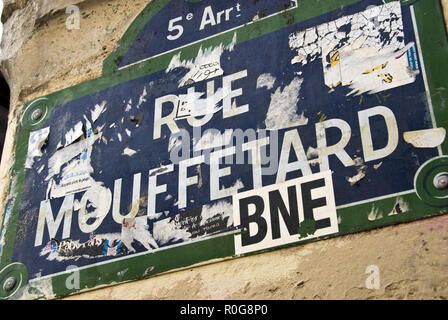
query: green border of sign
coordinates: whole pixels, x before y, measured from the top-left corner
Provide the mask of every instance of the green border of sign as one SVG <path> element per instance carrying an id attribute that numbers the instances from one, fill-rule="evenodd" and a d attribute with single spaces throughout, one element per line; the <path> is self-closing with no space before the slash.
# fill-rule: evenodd
<path id="1" fill-rule="evenodd" d="M 29 116 L 35 109 L 41 109 L 47 117 L 53 107 L 116 85 L 165 69 L 173 56 L 181 52 L 182 59 L 194 58 L 202 45 L 208 47 L 231 42 L 236 31 L 238 43 L 244 42 L 337 9 L 358 2 L 358 0 L 325 1 L 301 0 L 298 8 L 261 20 L 229 32 L 219 34 L 214 37 L 121 69 L 117 68 L 121 59 L 129 49 L 139 32 L 156 13 L 169 3 L 169 0 L 153 0 L 143 10 L 124 34 L 114 52 L 103 63 L 103 75 L 99 78 L 56 92 L 24 104 L 22 114 L 22 120 L 18 132 L 8 200 L 12 199 L 12 206 L 8 206 L 3 219 L 8 218 L 5 236 L 5 241 L 0 262 L 0 271 L 14 265 L 14 272 L 18 272 L 27 280 L 26 270 L 19 264 L 11 264 L 25 175 L 24 165 L 30 131 L 39 128 L 45 121 L 33 123 Z M 9 298 L 17 298 L 24 290 L 34 298 L 59 298 L 82 291 L 119 283 L 147 278 L 159 274 L 194 266 L 237 257 L 234 252 L 234 234 L 227 234 L 164 250 L 136 255 L 114 260 L 38 279 L 15 289 L 17 293 Z M 390 196 L 346 207 L 337 208 L 338 217 L 341 221 L 338 234 L 300 242 L 301 244 L 321 239 L 334 237 L 447 213 L 448 208 L 439 207 L 432 201 L 433 195 L 430 190 L 425 196 L 418 193 L 420 187 L 416 186 L 416 192 Z M 448 97 L 446 77 L 448 73 L 448 42 L 440 0 L 422 0 L 414 3 L 415 15 L 427 79 L 428 89 L 438 127 L 448 128 L 448 114 L 444 107 Z M 412 210 L 404 214 L 388 215 L 393 209 L 399 197 L 411 205 Z M 448 164 L 448 157 L 442 156 L 427 162 L 419 172 L 427 172 L 436 164 Z M 67 289 L 66 281 L 74 272 L 79 272 L 80 285 L 79 289 Z M 367 216 L 374 209 L 383 213 L 383 218 L 372 221 Z M 39 289 L 44 282 L 50 283 L 52 290 L 51 294 Z M 448 154 L 448 138 L 441 146 L 442 154 Z M 418 176 L 415 180 L 424 184 L 424 177 Z M 290 247 L 298 244 L 294 243 L 282 247 Z"/>

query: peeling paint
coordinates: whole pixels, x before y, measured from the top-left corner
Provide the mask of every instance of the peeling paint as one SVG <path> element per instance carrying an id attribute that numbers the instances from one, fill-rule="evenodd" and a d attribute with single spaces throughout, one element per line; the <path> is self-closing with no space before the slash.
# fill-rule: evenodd
<path id="1" fill-rule="evenodd" d="M 125 148 L 122 154 L 123 155 L 131 157 L 132 156 L 136 154 L 138 152 L 134 150 L 129 148 Z"/>
<path id="2" fill-rule="evenodd" d="M 54 198 L 59 198 L 74 193 L 83 191 L 102 184 L 95 181 L 91 176 L 93 169 L 90 162 L 94 144 L 98 141 L 102 141 L 102 131 L 104 125 L 92 130 L 92 126 L 89 120 L 84 116 L 86 122 L 85 126 L 86 134 L 84 138 L 83 126 L 82 122 L 78 122 L 75 127 L 66 134 L 64 147 L 56 151 L 50 158 L 48 162 L 48 174 L 45 180 L 49 181 L 47 191 L 47 197 Z M 96 105 L 93 109 L 92 119 L 102 114 L 105 109 L 106 103 L 104 102 L 100 105 Z"/>
<path id="3" fill-rule="evenodd" d="M 136 108 L 139 109 L 143 104 L 143 103 L 147 102 L 147 99 L 146 98 L 148 94 L 146 87 L 144 87 L 143 91 L 139 98 L 139 101 Z"/>
<path id="4" fill-rule="evenodd" d="M 155 169 L 151 170 L 149 176 L 152 177 L 150 176 L 155 176 L 164 172 L 168 170 L 169 170 L 169 166 L 164 166 L 162 167 L 157 168 L 159 169 Z"/>
<path id="5" fill-rule="evenodd" d="M 48 127 L 32 132 L 30 135 L 28 146 L 28 151 L 25 166 L 25 168 L 31 169 L 34 163 L 34 158 L 43 156 L 42 155 L 42 148 L 45 144 L 47 140 L 50 133 L 50 128 Z"/>
<path id="6" fill-rule="evenodd" d="M 78 215 L 79 225 L 80 229 L 85 233 L 93 232 L 98 228 L 106 217 L 109 211 L 112 201 L 112 192 L 107 188 L 102 185 L 102 182 L 93 181 L 91 186 L 84 194 L 79 205 L 79 211 Z M 94 219 L 93 222 L 90 220 Z M 74 206 L 75 209 L 75 203 Z"/>
<path id="7" fill-rule="evenodd" d="M 214 209 L 213 208 L 218 205 L 217 204 L 213 205 L 210 205 L 208 209 L 207 210 L 207 206 L 203 208 L 201 215 L 204 220 L 201 221 L 201 225 L 205 223 L 204 221 L 209 219 L 213 219 L 214 215 L 213 212 L 216 212 L 220 210 Z M 67 175 L 71 165 L 74 169 L 75 168 L 80 166 L 76 164 L 77 159 L 70 159 L 68 163 L 64 163 L 60 170 L 62 172 L 62 176 L 63 176 Z M 265 82 L 261 81 L 259 82 L 264 83 L 259 87 L 265 88 L 269 90 L 274 89 L 274 92 L 276 88 L 275 85 L 275 79 L 270 79 L 268 82 L 265 78 Z M 311 149 L 314 149 L 315 152 L 317 150 L 313 148 L 310 148 L 306 154 L 307 158 L 311 161 L 308 162 L 311 163 L 314 161 L 319 161 L 319 153 L 315 154 Z M 306 35 L 304 35 L 304 41 L 305 41 L 311 45 L 313 41 L 317 41 L 315 39 L 317 35 L 312 30 Z M 402 212 L 403 212 L 402 203 L 401 205 L 400 203 L 398 207 L 395 206 L 393 211 L 389 214 L 398 214 Z M 76 200 L 74 204 L 74 207 L 75 211 L 79 211 L 82 207 L 81 203 L 77 200 Z M 126 272 L 127 269 L 123 270 L 116 274 L 120 278 L 122 278 Z M 198 185 L 199 189 L 202 184 L 202 177 L 203 176 L 199 175 L 199 181 Z M 164 211 L 165 215 L 167 215 L 171 214 L 172 215 L 177 213 L 175 212 Z M 381 166 L 382 162 L 374 166 L 375 171 L 377 169 Z M 39 169 L 40 171 L 37 172 L 44 172 L 42 171 L 46 168 L 43 164 Z M 146 98 L 142 98 L 143 94 L 140 98 L 139 103 L 142 102 L 146 101 Z M 107 143 L 107 139 L 105 137 L 101 137 L 101 140 L 105 143 Z M 126 133 L 129 137 L 130 136 L 129 132 L 131 132 L 127 129 L 125 129 Z M 148 263 L 143 267 L 145 268 L 152 264 L 153 263 Z M 92 121 L 94 122 L 98 119 L 97 117 L 94 121 L 94 117 L 92 113 Z M 340 215 L 338 218 L 338 222 L 340 223 L 342 219 Z M 151 267 L 146 270 L 151 271 L 155 268 L 155 267 Z M 226 139 L 223 137 L 225 133 L 221 133 L 221 139 Z M 128 113 L 126 120 L 128 119 L 132 121 Z M 198 171 L 201 172 L 200 168 L 202 167 L 198 164 Z M 48 184 L 52 186 L 53 180 L 51 180 Z M 171 197 L 173 196 L 169 195 L 165 197 L 166 201 L 168 197 L 173 198 Z M 107 173 L 107 168 L 104 168 L 105 174 Z M 211 270 L 211 273 L 215 273 L 216 270 Z M 358 134 L 354 132 L 353 137 L 354 137 Z M 230 219 L 227 221 L 227 225 L 229 225 Z M 115 272 L 119 270 L 120 270 L 124 269 L 122 268 L 115 270 Z M 373 69 L 377 66 L 372 66 L 371 69 Z M 199 203 L 201 201 L 196 200 L 196 203 Z M 251 73 L 251 78 L 255 75 Z M 300 111 L 295 114 L 300 115 Z M 118 153 L 120 153 L 121 149 L 118 149 Z M 350 216 L 348 215 L 348 221 L 350 220 Z M 138 102 L 137 101 L 134 97 L 134 102 Z M 204 175 L 204 180 L 207 176 L 208 175 Z M 376 213 L 374 219 L 378 217 L 377 216 Z M 101 278 L 101 281 L 104 281 L 104 278 Z M 161 194 L 160 197 L 161 197 L 165 196 Z M 176 237 L 171 238 L 176 240 Z M 212 274 L 213 278 L 216 275 Z M 238 181 L 234 184 L 237 185 Z M 210 208 L 209 212 L 206 211 Z M 295 292 L 291 295 L 294 296 Z M 257 88 L 258 86 L 258 80 L 257 82 Z M 301 116 L 304 116 L 303 112 Z M 249 282 L 247 286 L 248 288 L 249 286 Z M 124 136 L 125 138 L 124 139 L 126 140 L 126 136 Z M 225 207 L 224 203 L 222 206 Z M 121 140 L 121 135 L 120 137 L 120 142 Z M 145 222 L 149 223 L 147 220 Z M 397 203 L 398 205 L 398 200 L 397 199 Z M 173 241 L 177 241 L 175 240 L 170 240 Z M 341 23 L 343 22 L 341 19 Z M 341 36 L 343 35 L 339 35 L 337 36 Z M 137 104 L 137 108 L 139 107 Z M 92 112 L 95 110 L 91 110 Z M 99 118 L 100 114 L 98 114 Z M 136 126 L 138 127 L 138 123 Z M 151 168 L 153 167 L 151 164 Z M 322 296 L 320 293 L 318 294 Z M 115 124 L 111 125 L 114 126 Z M 342 179 L 344 180 L 343 176 Z M 235 103 L 235 101 L 232 102 Z M 116 137 L 115 140 L 117 140 Z M 416 154 L 415 157 L 417 157 Z M 350 173 L 347 174 L 350 175 Z M 207 183 L 207 181 L 204 182 Z M 344 217 L 346 217 L 345 214 Z M 342 8 L 341 11 L 342 13 Z M 123 118 L 122 121 L 123 123 Z M 61 146 L 62 148 L 62 143 Z M 319 245 L 321 244 L 316 244 Z M 218 270 L 221 271 L 223 270 Z"/>
<path id="8" fill-rule="evenodd" d="M 357 173 L 355 176 L 351 177 L 346 177 L 346 179 L 350 184 L 350 186 L 353 186 L 359 183 L 359 181 L 360 181 L 366 177 L 366 171 L 367 167 L 364 163 L 363 159 L 359 157 L 355 157 L 353 161 L 355 166 L 357 167 Z"/>
<path id="9" fill-rule="evenodd" d="M 373 221 L 378 220 L 383 218 L 383 215 L 381 211 L 374 205 L 372 205 L 372 208 L 368 215 L 368 219 L 369 221 Z"/>
<path id="10" fill-rule="evenodd" d="M 198 189 L 201 189 L 203 185 L 203 180 L 202 169 L 200 164 L 199 163 L 196 167 L 196 171 L 198 174 Z"/>
<path id="11" fill-rule="evenodd" d="M 404 200 L 403 197 L 398 197 L 392 210 L 388 215 L 389 216 L 395 215 L 408 212 L 410 210 L 409 203 Z"/>
<path id="12" fill-rule="evenodd" d="M 63 146 L 64 148 L 70 145 L 80 138 L 84 135 L 83 128 L 83 124 L 81 121 L 77 123 L 74 128 L 70 129 L 66 134 L 65 137 L 65 142 Z"/>
<path id="13" fill-rule="evenodd" d="M 123 219 L 122 229 L 121 234 L 121 240 L 131 253 L 136 251 L 132 244 L 135 240 L 141 244 L 148 250 L 155 249 L 159 247 L 154 238 L 149 231 L 149 227 L 147 222 L 148 218 L 145 216 L 141 217 L 133 218 L 127 218 Z"/>
<path id="14" fill-rule="evenodd" d="M 264 87 L 269 90 L 273 88 L 276 80 L 276 78 L 272 76 L 272 75 L 268 73 L 264 73 L 259 76 L 257 80 L 257 84 L 256 89 Z"/>
<path id="15" fill-rule="evenodd" d="M 319 150 L 310 146 L 307 151 L 306 155 L 308 160 L 314 159 L 319 157 Z"/>
<path id="16" fill-rule="evenodd" d="M 62 172 L 60 182 L 58 183 L 55 182 L 51 184 L 51 198 L 58 198 L 63 197 L 67 195 L 85 190 L 92 186 L 93 180 L 90 175 L 93 171 L 90 165 L 89 161 L 79 159 L 71 162 L 65 166 Z"/>
<path id="17" fill-rule="evenodd" d="M 44 170 L 45 166 L 46 165 L 43 165 L 40 167 L 39 168 L 37 171 L 38 175 L 39 174 Z"/>
<path id="18" fill-rule="evenodd" d="M 308 119 L 304 115 L 304 111 L 300 115 L 297 113 L 298 109 L 299 95 L 303 79 L 296 77 L 284 88 L 278 87 L 275 92 L 271 95 L 271 99 L 268 111 L 266 116 L 265 123 L 267 130 L 278 130 L 292 127 L 305 125 L 308 123 Z"/>
<path id="19" fill-rule="evenodd" d="M 208 96 L 204 99 L 200 98 L 205 95 L 205 93 L 197 92 L 190 92 L 185 95 L 179 95 L 179 106 L 177 112 L 177 119 L 183 118 L 204 116 L 206 115 L 213 114 L 221 110 L 224 106 L 217 106 L 224 98 L 224 90 L 220 87 L 213 96 Z"/>
<path id="20" fill-rule="evenodd" d="M 89 175 L 94 172 L 90 162 L 92 146 L 95 142 L 101 138 L 101 133 L 94 135 L 94 134 L 86 140 L 82 140 L 69 146 L 57 151 L 49 160 L 48 165 L 48 174 L 46 178 L 47 181 L 52 179 L 49 184 L 49 187 L 51 191 L 51 198 L 61 197 L 65 195 L 84 190 L 88 188 L 93 184 L 93 180 Z M 54 180 L 56 179 L 60 182 L 58 183 Z M 61 175 L 60 173 L 61 169 L 63 170 Z"/>
<path id="21" fill-rule="evenodd" d="M 355 51 L 347 49 L 349 53 L 341 52 L 340 74 L 347 75 L 346 79 L 338 80 L 344 85 L 348 85 L 352 91 L 346 95 L 360 95 L 364 93 L 373 94 L 396 87 L 408 84 L 414 82 L 420 71 L 414 70 L 409 66 L 408 61 L 407 53 L 411 51 L 416 52 L 414 43 L 409 43 L 407 46 L 397 52 L 392 48 L 362 48 Z M 330 86 L 332 87 L 336 86 L 334 82 Z M 333 75 L 332 79 L 336 78 Z"/>

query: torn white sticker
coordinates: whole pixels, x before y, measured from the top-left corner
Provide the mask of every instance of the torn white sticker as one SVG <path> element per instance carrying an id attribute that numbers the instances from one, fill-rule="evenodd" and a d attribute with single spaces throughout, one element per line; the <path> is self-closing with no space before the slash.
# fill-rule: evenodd
<path id="1" fill-rule="evenodd" d="M 126 106 L 125 111 L 125 112 L 129 112 L 132 108 L 132 99 L 129 99 L 129 100 Z"/>
<path id="2" fill-rule="evenodd" d="M 185 230 L 178 226 L 173 218 L 167 218 L 162 220 L 161 220 L 154 223 L 153 232 L 154 239 L 161 245 L 167 244 L 168 242 L 181 240 L 188 241 L 191 237 L 191 233 Z"/>
<path id="3" fill-rule="evenodd" d="M 169 153 L 173 148 L 180 148 L 182 145 L 182 137 L 175 135 L 171 135 L 169 140 L 168 149 Z"/>
<path id="4" fill-rule="evenodd" d="M 143 90 L 143 91 L 140 97 L 139 98 L 139 102 L 137 106 L 137 109 L 139 109 L 141 105 L 145 102 L 147 102 L 147 99 L 146 98 L 148 94 L 145 86 Z"/>
<path id="5" fill-rule="evenodd" d="M 409 203 L 404 200 L 403 197 L 398 197 L 394 206 L 392 210 L 388 215 L 389 216 L 395 215 L 408 212 L 410 209 Z"/>
<path id="6" fill-rule="evenodd" d="M 149 227 L 147 222 L 148 218 L 145 216 L 134 218 L 127 218 L 123 219 L 121 238 L 123 244 L 127 247 L 129 251 L 134 252 L 136 251 L 132 244 L 135 240 L 141 244 L 148 250 L 158 248 L 158 245 L 149 231 Z"/>
<path id="7" fill-rule="evenodd" d="M 81 155 L 81 159 L 90 159 L 90 155 L 92 150 L 92 146 L 96 141 L 102 137 L 102 133 L 100 132 L 97 134 L 93 134 L 87 139 L 79 141 L 60 150 L 59 150 L 50 157 L 48 164 L 48 174 L 45 180 L 48 180 L 55 175 L 59 174 L 62 166 L 66 164 L 71 160 L 80 155 Z"/>
<path id="8" fill-rule="evenodd" d="M 71 162 L 66 166 L 65 166 L 61 175 L 61 179 L 59 183 L 54 182 L 51 186 L 51 198 L 59 198 L 71 194 L 83 191 L 91 187 L 94 180 L 91 178 L 90 174 L 92 170 L 89 163 L 86 159 L 81 159 L 79 160 L 75 160 Z"/>
<path id="9" fill-rule="evenodd" d="M 106 111 L 106 109 L 105 107 L 107 102 L 105 101 L 104 101 L 100 104 L 95 105 L 93 110 L 91 110 L 91 118 L 93 123 L 95 123 L 96 122 L 100 115 Z"/>
<path id="10" fill-rule="evenodd" d="M 268 89 L 268 90 L 272 89 L 276 80 L 275 76 L 274 78 L 270 73 L 263 73 L 265 74 L 261 74 L 257 79 L 257 84 L 256 89 L 264 87 Z"/>
<path id="11" fill-rule="evenodd" d="M 372 208 L 367 217 L 369 221 L 373 221 L 382 219 L 383 217 L 383 213 L 374 205 L 372 205 Z"/>
<path id="12" fill-rule="evenodd" d="M 414 44 L 405 45 L 401 7 L 399 0 L 379 6 L 370 6 L 362 12 L 340 18 L 324 24 L 291 34 L 289 38 L 289 46 L 298 53 L 291 62 L 293 64 L 300 63 L 304 65 L 321 57 L 324 71 L 324 83 L 333 90 L 339 86 L 350 86 L 351 92 L 347 95 L 357 95 L 365 93 L 372 94 L 414 82 L 419 71 L 418 61 Z"/>
<path id="13" fill-rule="evenodd" d="M 350 184 L 350 186 L 353 186 L 357 184 L 363 179 L 366 177 L 366 169 L 368 168 L 365 164 L 364 166 L 364 162 L 362 158 L 355 157 L 354 162 L 355 166 L 357 166 L 357 173 L 355 176 L 351 177 L 346 177 L 346 179 Z"/>
<path id="14" fill-rule="evenodd" d="M 350 186 L 352 186 L 356 184 L 360 181 L 365 178 L 366 174 L 364 170 L 359 170 L 357 174 L 355 176 L 351 177 L 347 177 L 346 179 L 350 184 Z"/>
<path id="15" fill-rule="evenodd" d="M 48 138 L 50 132 L 50 128 L 48 127 L 35 131 L 31 132 L 29 139 L 28 146 L 27 159 L 26 157 L 25 167 L 29 169 L 31 169 L 34 163 L 34 158 L 37 157 L 41 157 L 42 155 L 42 148 L 45 144 Z"/>
<path id="16" fill-rule="evenodd" d="M 50 158 L 48 162 L 48 174 L 45 180 L 49 182 L 47 189 L 47 195 L 51 198 L 57 198 L 85 190 L 91 187 L 95 181 L 90 175 L 93 171 L 90 162 L 94 143 L 102 138 L 101 127 L 96 135 L 91 129 L 90 122 L 86 119 L 86 127 L 88 130 L 87 138 L 79 141 L 55 152 Z"/>

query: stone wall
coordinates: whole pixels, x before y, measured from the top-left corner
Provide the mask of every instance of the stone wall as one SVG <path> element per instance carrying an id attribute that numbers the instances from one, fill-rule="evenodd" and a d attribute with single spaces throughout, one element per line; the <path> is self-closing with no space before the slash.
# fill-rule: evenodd
<path id="1" fill-rule="evenodd" d="M 441 216 L 410 223 L 403 224 L 294 247 L 165 274 L 149 279 L 117 285 L 72 296 L 66 299 L 311 299 L 448 299 L 448 216 Z M 11 105 L 8 131 L 0 171 L 0 212 L 3 213 L 13 160 L 15 141 L 21 108 L 24 102 L 100 76 L 103 61 L 111 52 L 132 21 L 150 0 L 6 0 L 2 19 L 5 29 L 1 47 L 0 62 L 1 70 L 11 87 Z M 78 4 L 81 14 L 81 30 L 67 30 L 65 8 L 72 4 Z M 378 265 L 380 272 L 380 286 L 379 290 L 366 288 L 366 268 L 370 265 Z M 445 14 L 448 19 L 448 0 L 442 0 Z"/>

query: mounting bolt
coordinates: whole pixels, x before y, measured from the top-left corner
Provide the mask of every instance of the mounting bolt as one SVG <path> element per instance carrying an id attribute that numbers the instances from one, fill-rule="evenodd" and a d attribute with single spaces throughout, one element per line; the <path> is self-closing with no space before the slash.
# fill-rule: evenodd
<path id="1" fill-rule="evenodd" d="M 9 291 L 10 291 L 15 287 L 16 283 L 17 282 L 15 278 L 11 277 L 7 279 L 4 284 L 3 289 L 8 292 Z"/>
<path id="2" fill-rule="evenodd" d="M 437 176 L 434 182 L 435 187 L 439 190 L 444 190 L 448 188 L 448 175 L 444 175 Z"/>
<path id="3" fill-rule="evenodd" d="M 41 109 L 36 109 L 31 115 L 32 120 L 36 121 L 40 119 L 42 117 L 43 113 Z"/>

